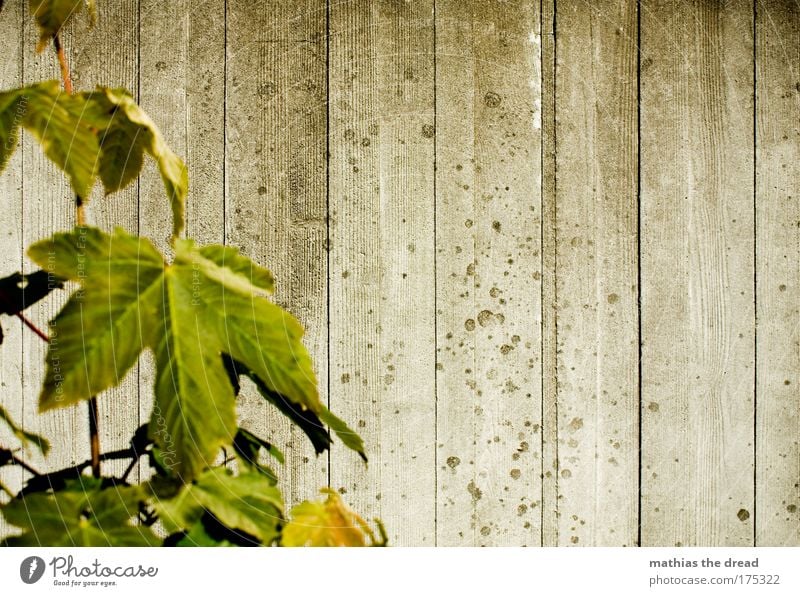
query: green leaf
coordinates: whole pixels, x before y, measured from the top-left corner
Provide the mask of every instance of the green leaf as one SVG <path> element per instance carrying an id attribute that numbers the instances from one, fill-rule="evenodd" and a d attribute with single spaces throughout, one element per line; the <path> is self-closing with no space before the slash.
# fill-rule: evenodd
<path id="1" fill-rule="evenodd" d="M 229 529 L 244 532 L 256 538 L 263 544 L 269 544 L 277 538 L 283 519 L 283 504 L 279 490 L 264 476 L 255 472 L 246 472 L 235 476 L 226 468 L 215 468 L 206 471 L 171 499 L 154 499 L 153 505 L 168 532 L 191 530 L 207 512 Z"/>
<path id="2" fill-rule="evenodd" d="M 37 47 L 37 52 L 42 52 L 55 34 L 59 33 L 63 26 L 73 15 L 79 13 L 83 5 L 83 0 L 29 0 L 30 11 L 35 18 L 40 30 L 40 37 Z"/>
<path id="3" fill-rule="evenodd" d="M 186 197 L 188 193 L 188 171 L 182 160 L 169 148 L 157 127 L 147 114 L 136 104 L 132 96 L 125 90 L 99 87 L 96 91 L 86 95 L 87 100 L 95 102 L 97 111 L 107 116 L 106 127 L 98 132 L 102 150 L 98 167 L 100 177 L 108 194 L 125 187 L 137 177 L 143 164 L 143 153 L 148 153 L 157 163 L 173 213 L 173 236 L 178 237 L 184 226 Z"/>
<path id="4" fill-rule="evenodd" d="M 358 453 L 366 463 L 367 459 L 362 438 L 331 412 L 321 403 L 313 411 L 309 409 L 303 409 L 284 396 L 273 390 L 254 373 L 243 364 L 231 358 L 228 354 L 224 354 L 223 359 L 236 394 L 239 394 L 239 377 L 243 375 L 251 379 L 260 393 L 266 400 L 277 408 L 305 433 L 311 442 L 317 455 L 330 448 L 331 440 L 324 424 L 328 424 L 346 446 Z"/>
<path id="5" fill-rule="evenodd" d="M 227 354 L 223 354 L 223 360 L 230 379 L 237 396 L 240 389 L 240 375 L 251 379 L 262 396 L 286 416 L 305 433 L 311 442 L 317 455 L 330 448 L 331 440 L 325 427 L 315 412 L 309 409 L 304 409 L 296 404 L 286 397 L 270 389 L 255 373 L 242 363 L 233 359 Z M 323 407 L 321 403 L 318 409 Z"/>
<path id="6" fill-rule="evenodd" d="M 35 493 L 14 499 L 0 509 L 4 518 L 12 525 L 25 531 L 21 536 L 7 538 L 2 544 L 9 546 L 46 546 L 50 547 L 95 546 L 156 546 L 160 541 L 147 526 L 133 525 L 132 520 L 138 515 L 140 503 L 144 502 L 144 495 L 140 487 L 113 487 L 102 489 L 88 477 L 70 484 L 68 488 L 54 493 Z"/>
<path id="7" fill-rule="evenodd" d="M 93 92 L 69 95 L 61 91 L 58 81 L 49 81 L 18 89 L 0 93 L 0 172 L 4 169 L 17 145 L 20 127 L 26 128 L 37 138 L 48 158 L 66 173 L 75 193 L 86 203 L 99 173 L 107 194 L 124 188 L 139 176 L 146 152 L 154 159 L 161 175 L 173 214 L 173 236 L 177 237 L 184 228 L 185 203 L 188 192 L 188 171 L 182 160 L 169 148 L 155 124 L 125 90 L 99 87 Z"/>
<path id="8" fill-rule="evenodd" d="M 223 354 L 223 359 L 235 393 L 239 395 L 239 375 L 247 376 L 255 385 L 262 397 L 277 408 L 304 432 L 313 445 L 315 453 L 320 453 L 330 448 L 331 440 L 325 427 L 326 423 L 347 447 L 358 453 L 366 463 L 367 457 L 363 440 L 354 430 L 350 429 L 344 421 L 337 417 L 321 403 L 314 411 L 303 409 L 284 396 L 273 390 L 252 371 L 243 364 L 233 359 L 227 354 Z"/>
<path id="9" fill-rule="evenodd" d="M 19 127 L 23 127 L 35 136 L 47 157 L 66 173 L 74 191 L 80 198 L 88 199 L 96 177 L 96 165 L 100 151 L 96 131 L 92 126 L 92 110 L 87 104 L 86 98 L 80 95 L 68 95 L 61 90 L 58 81 L 47 81 L 16 90 L 0 93 L 0 172 L 4 169 L 17 144 Z"/>
<path id="10" fill-rule="evenodd" d="M 285 459 L 283 453 L 274 445 L 258 437 L 246 429 L 239 428 L 235 439 L 239 439 L 238 445 L 248 445 L 249 451 L 243 448 L 242 453 L 249 455 L 257 455 L 259 449 L 262 448 L 264 449 L 281 464 L 285 464 Z M 238 444 L 235 440 L 234 447 Z"/>
<path id="11" fill-rule="evenodd" d="M 221 267 L 225 267 L 245 277 L 255 286 L 270 294 L 274 293 L 274 279 L 272 274 L 269 270 L 258 265 L 248 258 L 242 256 L 234 246 L 210 245 L 199 248 L 198 252 L 205 258 Z"/>
<path id="12" fill-rule="evenodd" d="M 363 519 L 347 507 L 342 501 L 338 493 L 331 489 L 322 489 L 322 493 L 327 495 L 327 499 L 322 502 L 306 501 L 294 507 L 290 514 L 290 520 L 282 531 L 281 545 L 290 547 L 313 546 L 317 547 L 348 546 L 364 547 L 370 543 L 375 546 L 382 545 L 375 537 L 372 531 Z"/>
<path id="13" fill-rule="evenodd" d="M 228 540 L 223 538 L 217 538 L 211 535 L 211 531 L 207 527 L 203 519 L 194 524 L 190 530 L 182 535 L 174 546 L 183 547 L 226 547 L 235 546 L 235 544 Z"/>
<path id="14" fill-rule="evenodd" d="M 33 445 L 37 447 L 45 457 L 49 453 L 50 447 L 49 441 L 42 436 L 32 433 L 26 431 L 17 425 L 11 418 L 6 409 L 0 406 L 0 421 L 4 422 L 15 436 L 24 446 Z"/>
<path id="15" fill-rule="evenodd" d="M 282 463 L 284 462 L 283 454 L 275 447 L 266 441 L 262 440 L 245 429 L 239 428 L 233 442 L 233 446 L 240 463 L 245 469 L 256 471 L 266 476 L 272 484 L 277 484 L 278 477 L 274 470 L 268 466 L 263 464 L 259 460 L 259 454 L 262 447 Z"/>
<path id="16" fill-rule="evenodd" d="M 32 259 L 62 277 L 82 283 L 51 325 L 57 340 L 48 350 L 46 375 L 40 399 L 40 410 L 66 406 L 91 397 L 120 382 L 145 347 L 154 351 L 156 366 L 154 410 L 148 432 L 161 450 L 165 464 L 187 481 L 212 464 L 221 447 L 232 443 L 236 430 L 234 393 L 222 360 L 222 353 L 233 353 L 269 387 L 308 410 L 322 411 L 310 359 L 301 342 L 303 329 L 294 318 L 264 297 L 264 289 L 243 274 L 240 266 L 236 271 L 207 258 L 188 240 L 176 242 L 174 263 L 167 264 L 150 242 L 118 230 L 112 236 L 93 228 L 81 228 L 32 245 L 28 252 Z"/>

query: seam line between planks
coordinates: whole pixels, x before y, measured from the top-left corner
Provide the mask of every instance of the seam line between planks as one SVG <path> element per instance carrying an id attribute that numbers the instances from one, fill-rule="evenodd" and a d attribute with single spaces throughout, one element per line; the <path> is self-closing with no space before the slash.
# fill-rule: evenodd
<path id="1" fill-rule="evenodd" d="M 555 481 L 555 546 L 558 546 L 560 541 L 559 508 L 558 498 L 559 494 L 559 476 L 558 471 L 560 466 L 559 453 L 559 429 L 558 352 L 559 342 L 558 325 L 559 321 L 558 310 L 558 219 L 558 146 L 557 125 L 558 51 L 557 10 L 558 0 L 553 0 L 553 131 L 553 223 L 553 281 L 554 317 L 555 343 L 553 347 L 554 377 L 555 381 L 554 388 L 555 442 L 554 446 L 556 466 L 554 477 Z"/>
<path id="2" fill-rule="evenodd" d="M 543 132 L 544 124 L 541 112 L 542 124 L 540 139 L 540 255 L 540 269 L 542 273 L 542 282 L 540 286 L 540 373 L 541 380 L 540 393 L 540 493 L 540 546 L 544 547 L 545 501 L 544 460 L 545 462 L 544 417 L 545 386 L 544 349 L 545 340 L 544 326 L 545 317 L 544 284 L 545 259 L 544 250 L 544 204 L 544 136 Z M 544 107 L 543 95 L 544 79 L 544 54 L 542 41 L 540 43 L 539 63 L 540 71 L 539 88 L 541 111 Z M 544 0 L 540 0 L 539 5 L 540 40 L 543 40 L 544 32 Z"/>
<path id="3" fill-rule="evenodd" d="M 138 105 L 141 101 L 141 82 L 142 77 L 141 60 L 141 45 L 142 34 L 141 11 L 141 0 L 138 0 L 136 7 L 136 99 Z M 141 367 L 141 363 L 137 361 L 135 366 L 136 378 L 137 428 L 141 427 L 143 423 L 142 416 L 142 405 L 141 386 L 142 382 Z M 136 232 L 137 236 L 141 236 L 141 171 L 136 183 Z M 136 465 L 138 482 L 142 481 L 142 467 L 140 463 Z M 141 335 L 137 340 L 141 341 Z"/>
<path id="4" fill-rule="evenodd" d="M 326 240 L 325 244 L 326 256 L 326 354 L 327 365 L 326 394 L 327 408 L 331 408 L 331 365 L 332 361 L 331 354 L 332 349 L 331 336 L 331 251 L 330 193 L 331 168 L 330 135 L 331 96 L 330 91 L 330 0 L 326 0 L 325 17 L 325 48 L 326 124 L 325 137 L 326 141 L 325 162 L 325 171 L 326 215 L 325 219 L 326 233 Z M 330 449 L 327 449 L 327 484 L 330 489 L 331 483 L 331 468 L 332 462 Z"/>
<path id="5" fill-rule="evenodd" d="M 643 498 L 642 481 L 642 436 L 643 408 L 642 385 L 642 299 L 643 295 L 642 280 L 642 246 L 641 241 L 642 227 L 641 138 L 641 58 L 642 53 L 641 38 L 641 0 L 637 0 L 637 56 L 636 60 L 637 92 L 637 155 L 636 159 L 637 179 L 637 290 L 637 313 L 638 355 L 637 388 L 638 420 L 638 443 L 637 448 L 638 460 L 637 539 L 637 546 L 642 547 L 642 502 Z"/>
<path id="6" fill-rule="evenodd" d="M 438 152 L 437 127 L 438 123 L 437 82 L 438 75 L 437 56 L 437 9 L 436 0 L 433 0 L 433 123 L 434 130 L 433 143 L 433 251 L 434 287 L 434 392 L 434 546 L 438 546 L 438 500 L 439 495 L 438 466 L 438 372 L 437 368 L 439 352 L 438 348 L 438 265 L 437 260 L 438 238 L 437 216 L 438 190 L 437 184 L 438 176 Z"/>
<path id="7" fill-rule="evenodd" d="M 753 142 L 753 304 L 754 308 L 753 317 L 753 326 L 754 330 L 753 341 L 754 360 L 753 373 L 753 499 L 752 507 L 753 511 L 753 546 L 757 546 L 757 537 L 758 483 L 757 479 L 758 463 L 757 457 L 758 453 L 757 434 L 758 406 L 758 290 L 757 276 L 758 262 L 758 247 L 757 222 L 758 218 L 757 203 L 757 83 L 757 6 L 758 0 L 753 0 L 752 24 L 753 42 L 753 134 L 752 138 Z"/>

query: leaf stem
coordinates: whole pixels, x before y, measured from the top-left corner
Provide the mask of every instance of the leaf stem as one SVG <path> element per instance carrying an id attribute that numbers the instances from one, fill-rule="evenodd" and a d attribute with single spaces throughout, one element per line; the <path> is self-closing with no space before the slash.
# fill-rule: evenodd
<path id="1" fill-rule="evenodd" d="M 71 95 L 73 92 L 73 88 L 69 68 L 64 49 L 60 42 L 60 39 L 57 33 L 53 35 L 53 43 L 58 59 L 64 89 L 66 93 Z"/>
<path id="2" fill-rule="evenodd" d="M 98 410 L 96 396 L 92 396 L 88 403 L 91 464 L 93 477 L 99 478 L 101 474 L 100 463 L 100 447 L 98 421 Z M 53 36 L 53 44 L 59 63 L 64 90 L 68 94 L 73 94 L 73 87 L 69 67 L 64 49 L 57 32 Z M 83 201 L 80 195 L 76 195 L 75 199 L 76 211 L 76 226 L 81 227 L 85 226 L 85 218 Z"/>
<path id="3" fill-rule="evenodd" d="M 96 396 L 92 396 L 88 402 L 90 443 L 92 475 L 96 478 L 100 478 L 101 474 L 100 463 L 100 447 L 98 421 L 98 408 Z"/>

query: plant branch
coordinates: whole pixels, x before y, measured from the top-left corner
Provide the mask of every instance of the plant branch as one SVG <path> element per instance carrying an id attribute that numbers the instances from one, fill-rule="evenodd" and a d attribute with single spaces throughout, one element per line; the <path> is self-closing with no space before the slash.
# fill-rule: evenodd
<path id="1" fill-rule="evenodd" d="M 34 474 L 33 478 L 29 479 L 26 485 L 19 494 L 21 495 L 51 489 L 58 489 L 65 480 L 80 477 L 83 471 L 92 465 L 91 459 L 69 467 L 52 472 L 40 474 L 28 466 L 27 470 Z M 146 453 L 131 447 L 106 453 L 100 455 L 100 461 L 132 459 L 131 469 L 136 462 Z M 127 470 L 119 480 L 125 481 L 129 471 Z M 23 465 L 17 460 L 11 462 Z"/>
<path id="2" fill-rule="evenodd" d="M 40 476 L 41 474 L 35 469 L 24 461 L 12 454 L 11 453 L 10 458 L 11 463 L 19 466 L 28 472 L 35 476 Z"/>
<path id="3" fill-rule="evenodd" d="M 98 418 L 98 409 L 96 396 L 91 396 L 88 405 L 91 463 L 93 476 L 97 478 L 101 477 L 100 460 L 100 448 Z M 73 88 L 70 71 L 65 52 L 57 32 L 53 36 L 53 43 L 59 63 L 64 91 L 68 94 L 73 94 Z M 85 217 L 83 200 L 80 195 L 75 195 L 76 213 L 76 225 L 80 227 L 85 226 Z"/>
<path id="4" fill-rule="evenodd" d="M 88 402 L 89 420 L 90 446 L 92 475 L 96 478 L 100 478 L 101 474 L 100 463 L 101 459 L 100 454 L 99 430 L 98 425 L 98 409 L 97 400 L 94 395 Z"/>

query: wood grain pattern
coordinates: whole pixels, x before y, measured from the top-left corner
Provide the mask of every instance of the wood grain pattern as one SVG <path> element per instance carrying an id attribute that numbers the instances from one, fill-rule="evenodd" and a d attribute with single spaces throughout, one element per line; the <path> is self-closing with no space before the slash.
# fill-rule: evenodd
<path id="1" fill-rule="evenodd" d="M 366 439 L 369 467 L 338 443 L 323 457 L 248 385 L 238 403 L 241 424 L 286 449 L 287 463 L 279 472 L 289 506 L 330 484 L 366 518 L 382 517 L 393 545 L 800 545 L 800 312 L 796 293 L 800 282 L 800 124 L 800 10 L 795 0 L 599 0 L 380 0 L 266 0 L 125 0 L 100 4 L 99 26 L 90 32 L 82 15 L 63 34 L 78 89 L 104 84 L 129 87 L 191 170 L 187 233 L 201 242 L 234 244 L 277 274 L 277 300 L 302 320 L 324 400 Z M 22 248 L 75 222 L 71 190 L 28 134 L 1 178 L 3 275 L 33 268 Z M 45 345 L 8 316 L 0 356 L 1 403 L 29 429 L 54 439 L 53 457 L 28 456 L 34 466 L 53 470 L 88 458 L 88 421 L 84 405 L 40 416 L 36 411 Z M 138 184 L 109 198 L 94 196 L 89 220 L 106 229 L 119 225 L 153 238 L 166 251 L 170 225 L 160 177 L 148 164 Z M 37 33 L 26 2 L 9 0 L 0 11 L 0 89 L 59 76 L 53 53 L 35 54 Z M 153 363 L 150 356 L 101 402 L 103 449 L 119 448 L 151 409 Z M 29 316 L 43 329 L 66 297 L 63 293 L 30 309 Z M 18 469 L 3 468 L 0 479 L 15 489 L 25 480 Z"/>
<path id="2" fill-rule="evenodd" d="M 754 328 L 753 97 L 753 4 L 742 1 L 719 3 L 645 0 L 641 5 L 641 226 L 642 328 L 642 545 L 747 545 L 753 543 L 754 481 Z"/>
<path id="3" fill-rule="evenodd" d="M 542 434 L 541 438 L 542 460 L 541 546 L 558 546 L 558 414 L 557 361 L 556 256 L 556 137 L 555 114 L 556 27 L 555 0 L 541 0 L 541 42 L 542 151 L 541 156 L 542 180 L 541 189 L 542 211 L 541 257 L 542 265 L 541 297 L 542 311 Z"/>
<path id="4" fill-rule="evenodd" d="M 331 269 L 330 273 L 331 409 L 353 423 L 364 436 L 370 461 L 368 470 L 351 454 L 339 448 L 331 453 L 331 483 L 366 517 L 382 516 L 394 545 L 433 545 L 435 541 L 435 474 L 434 183 L 434 105 L 433 2 L 375 2 L 357 1 L 330 4 L 330 209 Z"/>
<path id="5" fill-rule="evenodd" d="M 637 16 L 635 3 L 615 0 L 588 3 L 581 1 L 558 3 L 555 99 L 557 152 L 555 186 L 557 333 L 559 545 L 635 545 L 638 538 L 638 317 L 637 92 Z"/>
<path id="6" fill-rule="evenodd" d="M 225 222 L 227 242 L 272 270 L 276 277 L 276 301 L 296 315 L 306 328 L 304 342 L 312 355 L 323 402 L 326 398 L 327 377 L 326 128 L 326 6 L 324 0 L 251 2 L 236 0 L 228 3 L 226 122 L 226 193 Z M 282 475 L 285 499 L 292 504 L 315 496 L 319 488 L 327 484 L 327 458 L 316 456 L 305 436 L 269 405 L 248 385 L 242 398 L 241 412 L 247 428 L 285 448 L 287 459 Z"/>
<path id="7" fill-rule="evenodd" d="M 541 153 L 540 20 L 537 2 L 437 3 L 437 100 L 436 123 L 437 157 L 437 363 L 438 445 L 437 545 L 539 545 L 541 541 L 541 286 L 540 251 L 541 229 Z"/>
<path id="8" fill-rule="evenodd" d="M 757 3 L 756 44 L 756 193 L 757 317 L 756 502 L 756 544 L 760 546 L 786 546 L 800 543 L 800 376 L 800 313 L 797 293 L 800 288 L 800 164 L 800 5 L 784 0 L 770 0 Z"/>

